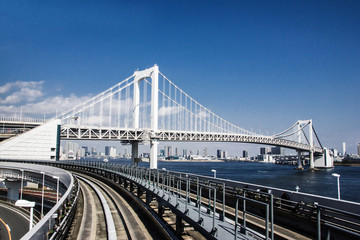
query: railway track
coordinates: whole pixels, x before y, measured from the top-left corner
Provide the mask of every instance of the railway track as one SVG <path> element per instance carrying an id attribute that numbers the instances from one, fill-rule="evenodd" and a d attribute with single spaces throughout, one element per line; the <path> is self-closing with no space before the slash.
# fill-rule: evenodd
<path id="1" fill-rule="evenodd" d="M 136 213 L 129 205 L 126 200 L 110 187 L 97 179 L 82 174 L 76 173 L 80 186 L 83 198 L 83 204 L 80 208 L 81 213 L 77 216 L 83 216 L 75 221 L 74 225 L 80 225 L 80 227 L 73 226 L 74 231 L 72 230 L 69 235 L 68 239 L 111 239 L 112 232 L 109 235 L 109 228 L 112 229 L 111 224 L 114 224 L 116 239 L 153 239 L 153 238 Z M 111 215 L 111 220 L 107 219 L 107 214 Z M 109 209 L 108 213 L 104 212 L 107 207 Z M 100 197 L 98 191 L 104 198 Z"/>

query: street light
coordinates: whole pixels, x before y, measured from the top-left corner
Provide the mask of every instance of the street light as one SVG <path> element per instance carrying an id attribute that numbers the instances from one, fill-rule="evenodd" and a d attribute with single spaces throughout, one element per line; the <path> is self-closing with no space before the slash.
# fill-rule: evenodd
<path id="1" fill-rule="evenodd" d="M 333 172 L 332 176 L 337 178 L 337 182 L 338 194 L 338 198 L 340 201 L 340 181 L 339 183 L 340 174 L 334 173 Z"/>
<path id="2" fill-rule="evenodd" d="M 20 169 L 21 173 L 22 171 L 21 185 L 21 193 L 20 198 L 22 201 L 23 189 L 23 185 L 24 171 L 23 169 Z"/>
<path id="3" fill-rule="evenodd" d="M 41 213 L 41 219 L 43 216 L 43 212 L 44 198 L 44 188 L 45 174 L 44 172 L 39 172 L 43 175 L 42 188 L 42 198 Z"/>
<path id="4" fill-rule="evenodd" d="M 35 205 L 35 202 L 31 202 L 26 200 L 18 200 L 15 202 L 15 206 L 20 207 L 29 207 L 30 209 L 30 216 L 29 231 L 32 229 L 33 217 L 33 209 Z"/>
<path id="5" fill-rule="evenodd" d="M 216 170 L 214 169 L 210 170 L 214 173 L 214 178 L 216 178 Z"/>
<path id="6" fill-rule="evenodd" d="M 59 177 L 57 176 L 53 176 L 54 179 L 57 179 L 57 201 L 58 203 L 59 189 Z"/>

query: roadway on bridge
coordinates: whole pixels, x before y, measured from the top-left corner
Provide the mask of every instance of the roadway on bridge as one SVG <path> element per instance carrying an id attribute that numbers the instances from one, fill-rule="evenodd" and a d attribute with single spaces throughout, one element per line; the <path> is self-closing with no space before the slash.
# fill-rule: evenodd
<path id="1" fill-rule="evenodd" d="M 15 240 L 19 239 L 27 233 L 29 229 L 29 217 L 24 215 L 24 214 L 14 207 L 12 207 L 6 204 L 2 203 L 0 203 L 0 219 L 3 221 L 0 221 L 0 240 L 4 239 Z M 7 224 L 8 228 L 4 225 L 5 224 Z"/>

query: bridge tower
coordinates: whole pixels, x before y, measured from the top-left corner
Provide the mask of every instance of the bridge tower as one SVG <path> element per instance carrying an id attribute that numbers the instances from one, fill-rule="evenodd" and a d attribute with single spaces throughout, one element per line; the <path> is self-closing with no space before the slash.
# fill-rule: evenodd
<path id="1" fill-rule="evenodd" d="M 137 129 L 139 128 L 140 114 L 139 115 L 140 101 L 140 82 L 146 78 L 151 78 L 151 131 L 156 132 L 158 129 L 158 82 L 159 68 L 155 63 L 154 67 L 140 71 L 134 71 L 134 81 L 133 104 L 133 116 L 134 128 Z M 150 139 L 150 168 L 152 169 L 157 168 L 157 162 L 158 140 L 156 139 Z M 132 165 L 136 165 L 138 157 L 138 151 L 139 141 L 132 141 Z"/>

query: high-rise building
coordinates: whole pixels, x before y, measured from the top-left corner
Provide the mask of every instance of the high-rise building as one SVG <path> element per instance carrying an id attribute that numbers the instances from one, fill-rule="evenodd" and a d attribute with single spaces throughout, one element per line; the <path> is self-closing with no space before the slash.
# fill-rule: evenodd
<path id="1" fill-rule="evenodd" d="M 217 158 L 220 159 L 227 159 L 228 157 L 228 152 L 226 151 L 221 150 L 217 150 Z"/>
<path id="2" fill-rule="evenodd" d="M 115 158 L 116 156 L 116 148 L 113 146 L 105 146 L 105 155 L 109 157 Z"/>
<path id="3" fill-rule="evenodd" d="M 346 153 L 346 144 L 347 143 L 343 142 L 343 154 L 345 157 Z"/>
<path id="4" fill-rule="evenodd" d="M 72 142 L 67 141 L 65 144 L 65 148 L 64 150 L 65 152 L 63 153 L 68 154 L 71 150 L 73 153 L 77 153 L 79 148 L 79 144 Z"/>
<path id="5" fill-rule="evenodd" d="M 171 146 L 164 146 L 165 156 L 166 157 L 173 156 L 173 147 Z"/>
<path id="6" fill-rule="evenodd" d="M 260 154 L 264 155 L 267 154 L 271 154 L 271 148 L 269 147 L 261 147 L 260 150 Z"/>
<path id="7" fill-rule="evenodd" d="M 277 146 L 275 147 L 271 147 L 271 154 L 274 155 L 284 155 L 284 148 Z"/>
<path id="8" fill-rule="evenodd" d="M 358 154 L 360 157 L 360 143 L 359 142 L 357 147 L 358 149 Z"/>
<path id="9" fill-rule="evenodd" d="M 244 158 L 248 158 L 248 151 L 244 150 L 242 156 Z"/>
<path id="10" fill-rule="evenodd" d="M 206 156 L 204 157 L 208 156 L 208 150 L 206 146 L 203 150 L 203 156 Z"/>
<path id="11" fill-rule="evenodd" d="M 97 154 L 96 147 L 94 146 L 92 147 L 91 148 L 91 154 L 92 156 L 96 156 Z"/>
<path id="12" fill-rule="evenodd" d="M 217 158 L 220 159 L 222 158 L 222 150 L 217 150 Z"/>

